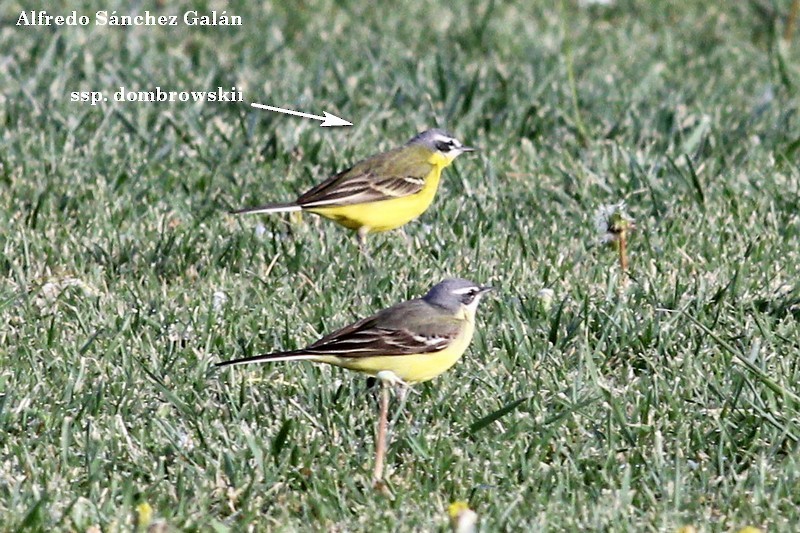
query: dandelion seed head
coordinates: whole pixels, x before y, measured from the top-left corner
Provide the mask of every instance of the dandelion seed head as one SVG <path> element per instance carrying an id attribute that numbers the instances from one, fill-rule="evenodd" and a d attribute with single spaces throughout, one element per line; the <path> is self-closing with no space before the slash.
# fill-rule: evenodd
<path id="1" fill-rule="evenodd" d="M 606 204 L 602 205 L 597 209 L 594 219 L 595 227 L 600 243 L 603 244 L 617 241 L 621 232 L 635 227 L 634 219 L 627 214 L 625 201 L 614 204 Z"/>

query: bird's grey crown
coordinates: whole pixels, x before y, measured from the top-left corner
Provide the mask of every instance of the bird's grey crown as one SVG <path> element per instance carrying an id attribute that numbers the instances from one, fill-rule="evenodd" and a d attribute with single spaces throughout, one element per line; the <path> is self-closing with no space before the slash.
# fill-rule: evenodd
<path id="1" fill-rule="evenodd" d="M 423 298 L 426 302 L 454 311 L 459 308 L 465 290 L 470 289 L 480 289 L 480 286 L 473 282 L 460 278 L 453 278 L 444 280 L 433 287 L 430 290 Z"/>
<path id="2" fill-rule="evenodd" d="M 407 144 L 420 144 L 425 146 L 432 150 L 437 150 L 437 143 L 445 142 L 446 143 L 453 143 L 456 147 L 462 145 L 457 139 L 447 132 L 441 129 L 433 128 L 420 133 L 413 137 Z"/>

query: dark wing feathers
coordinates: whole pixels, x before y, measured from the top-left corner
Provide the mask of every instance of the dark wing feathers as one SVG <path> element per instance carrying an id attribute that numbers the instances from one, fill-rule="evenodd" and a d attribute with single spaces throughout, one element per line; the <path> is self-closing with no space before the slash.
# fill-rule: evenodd
<path id="1" fill-rule="evenodd" d="M 426 314 L 424 323 L 415 322 L 414 307 L 430 305 L 420 300 L 412 300 L 385 310 L 378 314 L 329 334 L 300 352 L 319 355 L 333 355 L 341 357 L 353 357 L 405 355 L 435 352 L 443 349 L 449 345 L 461 330 L 461 322 L 445 315 Z"/>
<path id="2" fill-rule="evenodd" d="M 335 175 L 301 195 L 297 200 L 297 204 L 307 208 L 318 207 L 351 205 L 360 203 L 379 201 L 411 195 L 419 192 L 425 185 L 425 178 L 434 167 L 414 153 L 410 153 L 406 150 L 401 153 L 397 150 L 378 155 L 363 161 L 350 168 Z"/>
<path id="3" fill-rule="evenodd" d="M 392 176 L 372 180 L 368 186 L 373 190 L 388 197 L 400 197 L 418 193 L 424 187 L 425 183 L 423 178 L 411 176 L 400 177 L 396 176 Z"/>
<path id="4" fill-rule="evenodd" d="M 343 171 L 335 175 L 320 183 L 298 197 L 297 204 L 305 206 L 317 203 L 330 201 L 340 199 L 352 193 L 353 189 L 349 186 L 342 186 L 347 184 L 347 176 L 354 169 L 350 168 Z"/>

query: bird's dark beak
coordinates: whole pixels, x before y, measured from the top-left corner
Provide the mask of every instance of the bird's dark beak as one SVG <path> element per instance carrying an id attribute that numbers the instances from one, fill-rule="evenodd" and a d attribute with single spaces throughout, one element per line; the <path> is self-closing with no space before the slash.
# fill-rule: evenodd
<path id="1" fill-rule="evenodd" d="M 480 149 L 476 147 L 463 146 L 458 149 L 462 152 L 472 152 L 477 151 Z"/>
<path id="2" fill-rule="evenodd" d="M 484 286 L 480 287 L 480 292 L 481 294 L 493 291 L 495 290 L 495 287 L 489 286 Z"/>

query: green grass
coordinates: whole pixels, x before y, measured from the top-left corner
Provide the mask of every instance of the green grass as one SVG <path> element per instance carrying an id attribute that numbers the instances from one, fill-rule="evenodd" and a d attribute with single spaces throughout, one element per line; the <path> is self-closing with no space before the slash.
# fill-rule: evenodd
<path id="1" fill-rule="evenodd" d="M 789 2 L 644 2 L 619 0 L 611 7 L 543 3 L 522 8 L 506 2 L 414 3 L 365 7 L 359 2 L 301 2 L 293 7 L 228 5 L 227 12 L 244 16 L 243 28 L 22 28 L 13 26 L 23 5 L 3 3 L 0 121 L 0 527 L 5 530 L 129 530 L 135 507 L 144 501 L 175 530 L 403 530 L 446 530 L 448 503 L 467 499 L 485 530 L 606 530 L 667 531 L 692 523 L 701 531 L 731 531 L 748 524 L 788 532 L 800 522 L 800 335 L 800 218 L 797 40 L 785 50 L 777 41 Z M 424 293 L 436 280 L 458 275 L 501 288 L 479 310 L 479 332 L 461 364 L 413 394 L 391 440 L 388 463 L 393 501 L 370 490 L 376 401 L 361 377 L 301 363 L 216 372 L 214 361 L 297 346 L 380 307 Z M 432 126 L 443 126 L 483 151 L 460 159 L 447 172 L 433 209 L 406 228 L 416 253 L 394 232 L 370 238 L 374 266 L 362 260 L 352 233 L 309 215 L 299 224 L 284 216 L 231 218 L 226 209 L 293 197 L 332 172 Z M 68 102 L 70 90 L 116 91 L 121 86 L 136 89 L 207 90 L 238 85 L 250 101 L 345 117 L 356 126 L 327 132 L 311 122 L 249 109 L 246 104 L 108 104 L 96 107 Z M 630 240 L 631 280 L 623 284 L 613 251 L 597 246 L 592 217 L 598 206 L 625 200 L 638 225 Z M 179 14 L 192 6 L 145 3 L 137 9 Z M 60 10 L 94 13 L 98 6 L 77 2 Z M 537 295 L 545 287 L 555 292 L 550 308 Z M 103 9 L 133 12 L 113 0 Z"/>

